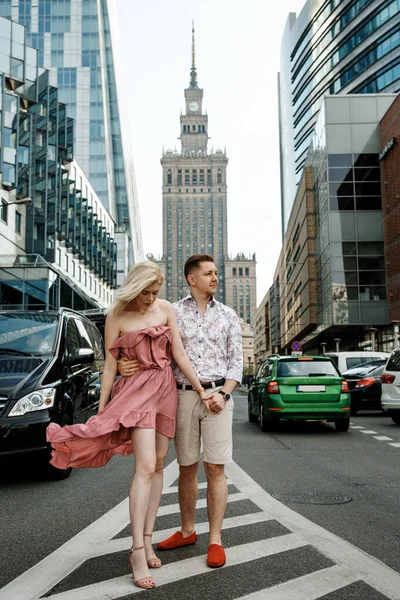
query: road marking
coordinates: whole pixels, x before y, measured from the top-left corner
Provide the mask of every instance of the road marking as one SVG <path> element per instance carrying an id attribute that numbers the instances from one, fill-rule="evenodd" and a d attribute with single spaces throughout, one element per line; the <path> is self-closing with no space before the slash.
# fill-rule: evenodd
<path id="1" fill-rule="evenodd" d="M 258 591 L 241 597 L 240 600 L 316 600 L 322 596 L 340 589 L 357 581 L 355 574 L 349 569 L 336 565 L 330 567 L 263 590 Z"/>
<path id="2" fill-rule="evenodd" d="M 314 547 L 323 555 L 331 559 L 335 565 L 263 590 L 247 596 L 253 600 L 316 600 L 330 591 L 338 590 L 356 581 L 363 581 L 391 600 L 399 600 L 400 575 L 378 560 L 302 516 L 272 497 L 236 464 L 232 463 L 225 466 L 229 482 L 239 491 L 229 495 L 229 502 L 248 499 L 259 508 L 259 512 L 230 518 L 224 522 L 224 528 L 232 528 L 274 519 L 287 528 L 288 533 L 232 547 L 227 549 L 227 566 L 232 567 L 260 558 L 282 553 L 282 565 L 285 559 L 284 553 L 294 548 Z M 115 538 L 129 523 L 128 500 L 126 499 L 43 560 L 6 586 L 0 592 L 0 600 L 39 600 L 79 566 L 90 558 L 129 549 L 130 537 Z M 143 591 L 133 585 L 131 575 L 127 575 L 46 596 L 46 600 L 113 600 Z M 205 555 L 164 565 L 155 575 L 157 587 L 184 579 L 214 572 L 206 566 Z M 178 467 L 175 460 L 165 470 L 165 493 L 169 492 L 178 476 Z M 159 514 L 170 514 L 178 511 L 178 504 L 162 506 Z M 155 532 L 154 541 L 164 538 L 176 529 Z M 208 532 L 208 523 L 201 523 L 195 526 L 198 533 Z M 200 500 L 197 507 L 204 506 L 204 501 Z"/>
<path id="3" fill-rule="evenodd" d="M 173 504 L 171 505 L 161 506 L 158 511 L 158 516 L 162 516 L 179 513 L 179 504 Z M 248 499 L 246 495 L 241 493 L 228 494 L 228 502 L 235 502 L 244 500 Z M 204 508 L 207 506 L 207 502 L 206 498 L 202 499 L 199 499 L 196 504 L 197 508 Z"/>
<path id="4" fill-rule="evenodd" d="M 271 520 L 270 514 L 262 511 L 248 514 L 224 519 L 224 530 L 247 525 L 264 522 Z M 130 549 L 132 543 L 131 536 L 127 537 L 114 539 L 100 544 L 94 548 L 90 558 L 103 555 Z M 153 533 L 153 543 L 157 543 L 162 540 L 167 538 L 177 531 L 177 527 L 156 531 Z M 207 520 L 206 522 L 196 523 L 196 531 L 198 535 L 208 533 L 209 529 L 209 524 Z"/>
<path id="5" fill-rule="evenodd" d="M 376 439 L 380 441 L 392 441 L 392 438 L 386 436 L 376 435 L 378 436 L 373 436 L 375 440 Z"/>
<path id="6" fill-rule="evenodd" d="M 390 443 L 388 444 L 394 447 L 398 448 L 400 447 L 400 443 Z"/>
<path id="7" fill-rule="evenodd" d="M 231 566 L 242 564 L 253 560 L 309 545 L 306 541 L 294 533 L 284 535 L 245 544 L 226 549 L 227 563 Z M 115 599 L 143 591 L 138 588 L 134 588 L 131 576 L 123 576 L 87 586 L 48 596 L 45 600 L 106 600 Z M 205 555 L 196 557 L 165 565 L 157 573 L 157 587 L 201 574 L 210 573 L 210 568 L 206 565 Z"/>
<path id="8" fill-rule="evenodd" d="M 353 429 L 360 429 L 360 430 L 364 429 L 364 427 L 357 425 L 351 425 L 349 426 Z"/>
<path id="9" fill-rule="evenodd" d="M 110 540 L 129 524 L 128 497 L 72 538 L 51 554 L 0 590 L 0 600 L 38 600 L 58 583 L 82 564 L 91 553 L 93 548 L 99 543 Z M 164 471 L 164 487 L 169 487 L 176 481 L 178 474 L 176 460 L 167 466 Z"/>
<path id="10" fill-rule="evenodd" d="M 379 433 L 373 430 L 365 430 L 365 429 L 361 431 L 361 433 L 366 434 L 376 434 Z"/>
<path id="11" fill-rule="evenodd" d="M 358 580 L 362 580 L 392 600 L 399 600 L 400 580 L 400 574 L 393 570 L 377 559 L 302 516 L 272 497 L 235 463 L 226 464 L 226 473 L 235 483 L 236 488 L 245 493 L 255 504 L 268 513 L 276 520 L 283 524 L 286 528 L 299 534 L 323 554 L 345 569 L 350 565 L 352 571 Z"/>

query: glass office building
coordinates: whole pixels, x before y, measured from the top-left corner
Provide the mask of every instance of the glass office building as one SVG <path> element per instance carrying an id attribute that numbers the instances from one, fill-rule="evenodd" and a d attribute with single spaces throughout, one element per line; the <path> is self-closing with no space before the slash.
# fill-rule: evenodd
<path id="1" fill-rule="evenodd" d="M 318 333 L 324 332 L 325 341 L 336 336 L 353 347 L 362 347 L 365 331 L 354 326 L 385 326 L 388 322 L 388 314 L 381 191 L 379 122 L 395 99 L 395 94 L 376 94 L 368 96 L 349 95 L 345 97 L 332 96 L 324 98 L 317 122 L 307 162 L 312 168 L 315 209 L 315 251 Z"/>
<path id="2" fill-rule="evenodd" d="M 50 70 L 50 83 L 59 88 L 59 99 L 67 105 L 67 116 L 76 119 L 75 140 L 76 158 L 99 198 L 116 222 L 118 231 L 130 231 L 132 244 L 130 262 L 143 254 L 140 227 L 138 220 L 138 204 L 134 193 L 133 170 L 128 168 L 122 140 L 120 114 L 118 102 L 113 49 L 113 34 L 111 24 L 110 0 L 3 0 L 0 4 L 0 15 L 21 23 L 26 27 L 27 43 L 38 49 L 39 65 Z"/>
<path id="3" fill-rule="evenodd" d="M 284 32 L 281 49 L 281 68 L 279 76 L 280 130 L 282 189 L 282 229 L 284 234 L 286 229 L 297 187 L 305 161 L 323 96 L 327 94 L 365 94 L 400 91 L 400 0 L 308 0 L 299 15 L 290 14 Z"/>
<path id="4" fill-rule="evenodd" d="M 74 160 L 74 120 L 68 117 L 65 104 L 59 101 L 58 90 L 50 84 L 48 71 L 38 66 L 38 52 L 25 43 L 25 27 L 0 16 L 0 115 L 2 130 L 0 149 L 0 188 L 10 201 L 29 198 L 33 201 L 26 209 L 24 253 L 20 251 L 13 255 L 0 257 L 0 304 L 25 308 L 56 308 L 66 306 L 80 310 L 107 305 L 111 299 L 111 290 L 116 287 L 116 245 L 113 238 L 114 223 L 102 206 L 90 185 Z M 4 222 L 6 211 L 2 210 L 1 217 Z"/>

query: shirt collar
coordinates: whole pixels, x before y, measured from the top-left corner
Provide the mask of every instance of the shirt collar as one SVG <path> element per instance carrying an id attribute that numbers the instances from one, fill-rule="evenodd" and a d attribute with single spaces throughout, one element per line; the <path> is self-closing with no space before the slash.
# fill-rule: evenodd
<path id="1" fill-rule="evenodd" d="M 189 301 L 196 302 L 190 292 L 186 297 L 183 298 L 183 302 L 187 302 Z M 210 300 L 208 303 L 209 306 L 212 306 L 216 304 L 216 300 L 214 296 L 212 295 Z"/>

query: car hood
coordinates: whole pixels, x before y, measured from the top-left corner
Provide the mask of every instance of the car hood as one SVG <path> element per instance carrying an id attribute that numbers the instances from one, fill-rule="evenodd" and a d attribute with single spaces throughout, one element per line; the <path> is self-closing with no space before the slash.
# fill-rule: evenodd
<path id="1" fill-rule="evenodd" d="M 50 362 L 51 357 L 11 357 L 0 357 L 0 396 L 6 396 L 11 399 L 15 399 L 20 398 L 34 390 L 38 381 L 42 376 Z"/>

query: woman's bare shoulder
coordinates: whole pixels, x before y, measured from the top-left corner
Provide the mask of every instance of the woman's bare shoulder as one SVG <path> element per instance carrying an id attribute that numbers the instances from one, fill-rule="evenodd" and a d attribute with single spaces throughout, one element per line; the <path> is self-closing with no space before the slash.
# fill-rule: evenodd
<path id="1" fill-rule="evenodd" d="M 158 299 L 160 309 L 168 313 L 172 310 L 173 310 L 172 304 L 168 301 L 164 299 Z"/>

